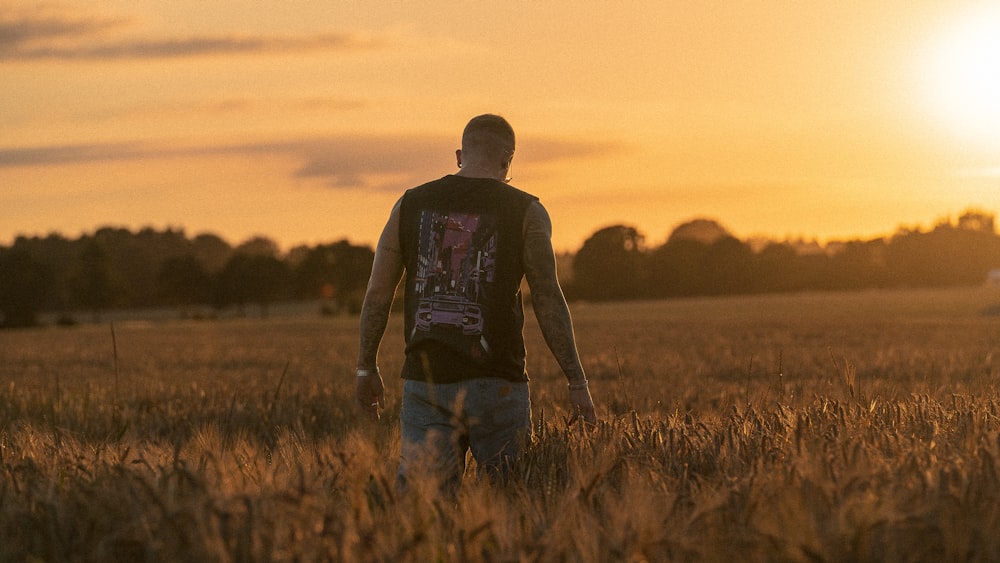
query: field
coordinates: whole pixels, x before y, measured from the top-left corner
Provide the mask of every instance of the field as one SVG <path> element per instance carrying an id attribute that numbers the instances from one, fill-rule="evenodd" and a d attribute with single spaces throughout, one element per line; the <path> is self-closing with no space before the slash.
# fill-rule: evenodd
<path id="1" fill-rule="evenodd" d="M 0 333 L 0 561 L 995 561 L 1000 559 L 1000 347 L 1000 291 L 984 289 L 812 294 L 617 304 L 573 304 L 578 341 L 601 421 L 593 430 L 564 424 L 566 387 L 534 324 L 526 326 L 535 434 L 528 461 L 509 485 L 492 486 L 469 473 L 457 500 L 437 498 L 430 485 L 398 497 L 392 488 L 398 450 L 400 324 L 394 316 L 380 356 L 390 395 L 386 415 L 378 424 L 357 419 L 352 408 L 357 319 L 314 315 L 211 321 L 125 322 Z"/>

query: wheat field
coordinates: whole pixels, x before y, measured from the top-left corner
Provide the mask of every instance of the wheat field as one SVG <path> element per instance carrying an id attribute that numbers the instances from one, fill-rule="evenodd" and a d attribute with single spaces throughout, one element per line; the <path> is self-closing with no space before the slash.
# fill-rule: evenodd
<path id="1" fill-rule="evenodd" d="M 111 322 L 69 328 L 0 332 L 0 561 L 995 561 L 1000 559 L 1000 324 L 1000 290 L 980 288 L 741 297 L 613 304 L 572 304 L 578 342 L 601 420 L 597 427 L 565 426 L 566 387 L 531 318 L 526 328 L 535 433 L 529 456 L 509 484 L 490 485 L 470 471 L 456 499 L 439 498 L 429 481 L 398 497 L 392 487 L 399 447 L 400 323 L 394 316 L 379 358 L 389 393 L 386 414 L 378 424 L 357 419 L 351 405 L 358 319 L 311 315 L 211 321 Z"/>

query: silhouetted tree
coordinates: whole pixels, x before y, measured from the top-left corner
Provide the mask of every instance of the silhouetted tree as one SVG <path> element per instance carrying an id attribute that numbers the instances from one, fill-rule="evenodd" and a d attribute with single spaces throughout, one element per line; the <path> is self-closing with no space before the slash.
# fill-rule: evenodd
<path id="1" fill-rule="evenodd" d="M 964 231 L 969 231 L 992 235 L 996 234 L 996 222 L 995 215 L 976 209 L 969 209 L 959 216 L 957 222 L 957 228 Z"/>
<path id="2" fill-rule="evenodd" d="M 189 251 L 198 261 L 208 273 L 216 273 L 222 270 L 222 269 L 233 253 L 232 247 L 225 241 L 216 235 L 208 233 L 203 233 L 196 236 L 191 242 L 189 247 Z"/>
<path id="3" fill-rule="evenodd" d="M 650 252 L 649 261 L 649 294 L 660 297 L 702 295 L 725 293 L 747 292 L 753 290 L 753 253 L 749 246 L 730 235 L 728 231 L 715 221 L 707 219 L 697 219 L 680 224 L 672 231 L 666 243 Z"/>
<path id="4" fill-rule="evenodd" d="M 701 294 L 707 282 L 706 262 L 709 246 L 696 240 L 681 238 L 669 241 L 651 252 L 649 260 L 650 265 L 649 272 L 652 295 L 658 297 L 691 296 Z"/>
<path id="5" fill-rule="evenodd" d="M 95 319 L 99 318 L 101 313 L 114 304 L 118 294 L 118 286 L 114 279 L 114 274 L 111 268 L 107 253 L 101 244 L 92 238 L 85 243 L 79 258 L 79 264 L 75 275 L 72 279 L 72 287 L 76 303 L 90 310 L 94 315 Z"/>
<path id="6" fill-rule="evenodd" d="M 51 270 L 43 264 L 35 260 L 26 251 L 12 250 L 0 251 L 0 311 L 2 318 L 1 327 L 29 327 L 37 324 L 37 317 L 54 282 Z"/>
<path id="7" fill-rule="evenodd" d="M 267 316 L 270 304 L 285 296 L 291 277 L 287 266 L 280 260 L 272 256 L 254 255 L 236 253 L 227 262 L 218 276 L 217 293 L 217 306 L 236 305 L 242 315 L 247 303 L 255 303 L 259 305 L 262 316 Z"/>
<path id="8" fill-rule="evenodd" d="M 804 265 L 793 247 L 785 243 L 772 242 L 763 248 L 755 257 L 754 279 L 755 290 L 763 292 L 779 292 L 800 290 L 805 288 Z"/>
<path id="9" fill-rule="evenodd" d="M 617 225 L 601 229 L 587 239 L 562 274 L 568 297 L 594 300 L 814 289 L 856 289 L 876 287 L 927 287 L 983 284 L 989 270 L 1000 267 L 1000 241 L 994 215 L 972 208 L 927 230 L 899 229 L 891 238 L 821 244 L 796 241 L 768 244 L 755 254 L 748 243 L 739 241 L 715 220 L 697 219 L 677 225 L 664 245 L 653 249 L 644 247 L 644 238 L 633 226 Z M 311 248 L 297 247 L 282 260 L 277 244 L 265 237 L 254 237 L 240 244 L 238 253 L 216 234 L 201 234 L 189 241 L 182 230 L 145 228 L 136 233 L 122 228 L 104 227 L 73 241 L 55 233 L 44 237 L 18 237 L 10 249 L 0 251 L 21 253 L 31 259 L 24 276 L 47 272 L 46 292 L 34 295 L 33 310 L 69 313 L 75 308 L 88 308 L 96 314 L 111 306 L 133 307 L 190 303 L 207 299 L 218 305 L 258 303 L 265 314 L 269 303 L 287 297 L 306 299 L 329 297 L 331 310 L 359 308 L 374 256 L 370 247 L 355 246 L 344 240 Z M 206 274 L 217 288 L 206 298 L 202 279 Z M 5 283 L 11 288 L 24 281 L 8 271 Z"/>
<path id="10" fill-rule="evenodd" d="M 711 245 L 721 239 L 732 236 L 728 230 L 715 220 L 703 218 L 698 218 L 683 223 L 675 227 L 668 238 L 668 242 L 680 240 L 693 240 L 701 243 L 705 245 Z"/>
<path id="11" fill-rule="evenodd" d="M 160 292 L 170 304 L 180 306 L 184 309 L 188 306 L 209 301 L 211 288 L 211 278 L 196 258 L 192 254 L 180 257 L 169 258 L 162 263 L 157 278 Z M 186 314 L 186 309 L 181 312 Z"/>
<path id="12" fill-rule="evenodd" d="M 364 295 L 371 272 L 374 258 L 374 252 L 370 247 L 350 245 L 347 241 L 342 241 L 334 245 L 337 249 L 339 267 L 333 280 L 340 304 L 347 307 L 348 311 L 355 314 L 360 313 Z"/>
<path id="13" fill-rule="evenodd" d="M 278 245 L 272 240 L 266 237 L 259 236 L 255 236 L 239 244 L 234 250 L 235 253 L 260 256 L 278 257 L 280 253 Z"/>
<path id="14" fill-rule="evenodd" d="M 346 307 L 353 312 L 359 311 L 365 288 L 370 276 L 374 253 L 369 247 L 353 246 L 346 239 L 336 243 L 318 246 L 304 252 L 294 269 L 297 296 L 306 299 L 322 298 L 335 300 L 339 307 Z"/>
<path id="15" fill-rule="evenodd" d="M 154 231 L 147 229 L 136 235 L 127 229 L 121 228 L 104 227 L 96 231 L 92 239 L 101 250 L 101 258 L 109 278 L 113 281 L 114 301 L 131 306 L 150 306 L 156 304 L 156 276 L 159 264 L 163 257 L 155 255 L 153 248 L 155 237 Z M 93 250 L 85 248 L 84 254 Z"/>
<path id="16" fill-rule="evenodd" d="M 858 241 L 849 241 L 829 258 L 828 263 L 829 272 L 827 289 L 835 289 L 844 290 L 887 287 L 889 283 L 889 276 L 886 264 L 886 249 L 884 240 L 876 239 L 868 242 Z"/>
<path id="17" fill-rule="evenodd" d="M 643 296 L 645 285 L 645 269 L 644 236 L 632 226 L 616 225 L 601 229 L 586 240 L 573 261 L 573 276 L 572 295 L 579 298 L 597 300 L 634 299 Z"/>
<path id="18" fill-rule="evenodd" d="M 939 287 L 961 285 L 977 285 L 983 283 L 989 270 L 1000 263 L 1000 244 L 994 230 L 994 221 L 992 217 L 978 212 L 966 212 L 955 225 L 946 220 L 941 221 L 929 232 L 914 230 L 902 230 L 893 236 L 886 249 L 887 270 L 897 284 L 914 287 Z"/>
<path id="19" fill-rule="evenodd" d="M 10 250 L 25 253 L 49 270 L 52 280 L 52 284 L 44 299 L 40 310 L 65 310 L 74 304 L 71 285 L 71 279 L 75 272 L 75 268 L 78 262 L 80 243 L 54 233 L 44 237 L 18 237 Z"/>
<path id="20" fill-rule="evenodd" d="M 705 257 L 705 265 L 704 284 L 698 293 L 710 295 L 750 293 L 753 289 L 753 264 L 754 256 L 749 246 L 732 236 L 727 235 L 718 239 L 709 246 Z"/>

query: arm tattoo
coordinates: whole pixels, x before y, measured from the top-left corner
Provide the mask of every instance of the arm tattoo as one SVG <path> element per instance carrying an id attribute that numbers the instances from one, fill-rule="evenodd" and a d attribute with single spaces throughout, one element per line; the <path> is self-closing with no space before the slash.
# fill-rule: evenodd
<path id="1" fill-rule="evenodd" d="M 391 297 L 389 300 L 379 299 L 366 300 L 362 309 L 360 328 L 360 343 L 358 367 L 369 368 L 375 368 L 377 361 L 377 355 L 381 340 L 387 327 L 392 301 Z"/>
<path id="2" fill-rule="evenodd" d="M 384 229 L 377 246 L 371 275 L 362 308 L 360 324 L 360 341 L 358 361 L 358 368 L 374 369 L 376 365 L 379 346 L 387 326 L 395 291 L 404 270 L 401 252 L 398 246 L 398 217 L 400 202 L 397 202 Z"/>
<path id="3" fill-rule="evenodd" d="M 534 311 L 545 340 L 567 378 L 573 382 L 585 377 L 576 344 L 570 312 L 557 277 L 554 254 L 551 244 L 551 222 L 543 207 L 537 202 L 530 206 L 525 218 L 524 260 L 526 277 L 529 284 Z"/>

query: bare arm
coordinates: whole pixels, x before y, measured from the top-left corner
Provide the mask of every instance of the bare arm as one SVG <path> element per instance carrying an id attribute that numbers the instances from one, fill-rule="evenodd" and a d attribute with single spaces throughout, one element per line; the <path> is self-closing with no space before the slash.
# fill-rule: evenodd
<path id="1" fill-rule="evenodd" d="M 525 273 L 530 289 L 534 311 L 545 340 L 569 382 L 570 400 L 575 416 L 581 416 L 589 423 L 596 423 L 594 407 L 587 385 L 587 379 L 579 357 L 570 312 L 557 277 L 555 258 L 551 243 L 552 228 L 550 219 L 542 204 L 536 201 L 529 206 L 524 221 L 524 257 Z"/>
<path id="2" fill-rule="evenodd" d="M 376 248 L 372 272 L 367 288 L 361 314 L 358 363 L 358 376 L 355 390 L 360 408 L 374 418 L 378 419 L 378 408 L 384 405 L 384 386 L 377 367 L 377 356 L 379 347 L 387 325 L 395 291 L 404 269 L 399 241 L 399 202 L 397 201 L 383 230 Z"/>

